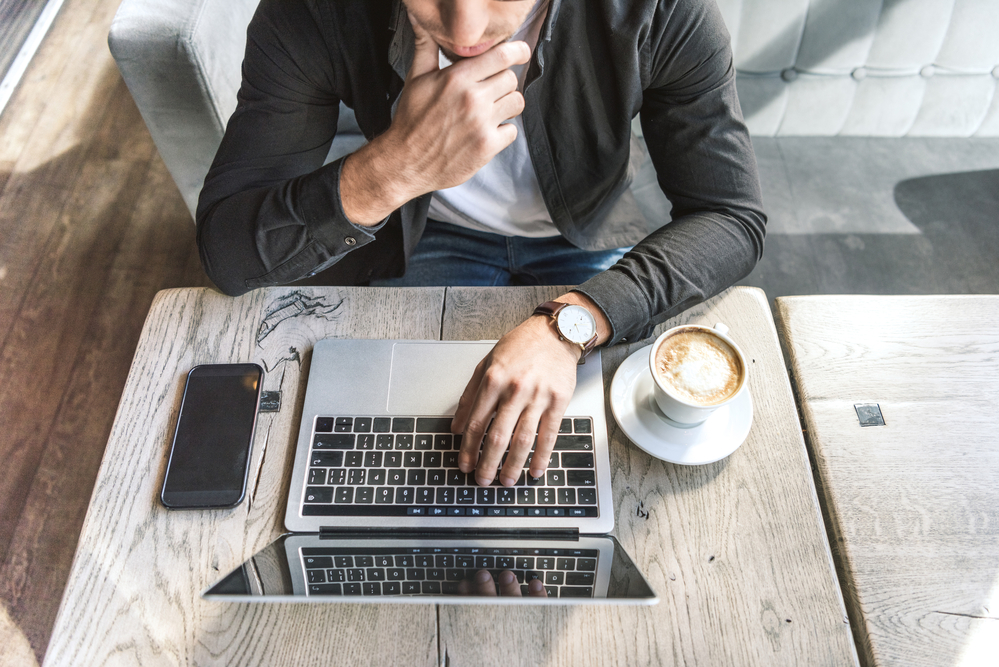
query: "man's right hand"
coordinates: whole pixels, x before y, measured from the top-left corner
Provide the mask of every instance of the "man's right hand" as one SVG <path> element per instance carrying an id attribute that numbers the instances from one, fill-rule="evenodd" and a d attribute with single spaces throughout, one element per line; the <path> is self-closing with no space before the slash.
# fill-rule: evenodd
<path id="1" fill-rule="evenodd" d="M 425 193 L 462 184 L 517 138 L 517 127 L 504 122 L 522 113 L 525 103 L 511 66 L 528 62 L 531 54 L 528 45 L 522 41 L 501 43 L 478 56 L 462 60 L 443 70 L 439 69 L 439 46 L 419 25 L 412 22 L 416 37 L 414 58 L 390 129 L 345 160 L 341 176 L 341 201 L 347 218 L 359 225 L 375 225 L 404 203 Z"/>

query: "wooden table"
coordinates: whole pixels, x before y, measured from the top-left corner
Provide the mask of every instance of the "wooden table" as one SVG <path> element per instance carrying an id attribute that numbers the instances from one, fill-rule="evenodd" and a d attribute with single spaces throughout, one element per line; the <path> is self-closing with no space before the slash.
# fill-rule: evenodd
<path id="1" fill-rule="evenodd" d="M 280 534 L 311 347 L 321 337 L 485 339 L 499 336 L 560 288 L 273 288 L 232 299 L 202 288 L 160 292 L 148 317 L 109 442 L 46 659 L 46 665 L 296 664 L 398 665 L 833 665 L 856 664 L 856 655 L 832 563 L 791 392 L 766 298 L 759 290 L 736 287 L 668 323 L 725 321 L 749 358 L 756 420 L 747 442 L 727 460 L 703 467 L 681 467 L 655 460 L 627 441 L 613 424 L 610 435 L 617 535 L 662 599 L 655 607 L 478 607 L 316 604 L 237 604 L 202 601 L 198 592 Z M 247 501 L 233 511 L 167 512 L 157 500 L 186 371 L 197 363 L 255 361 L 268 371 L 264 389 L 283 391 L 282 411 L 260 416 Z M 612 373 L 638 343 L 604 351 L 604 371 L 608 386 Z"/>
<path id="2" fill-rule="evenodd" d="M 999 296 L 810 296 L 777 299 L 779 323 L 790 354 L 837 561 L 861 658 L 866 665 L 999 665 L 999 339 Z M 855 403 L 879 403 L 885 426 L 860 427 Z"/>

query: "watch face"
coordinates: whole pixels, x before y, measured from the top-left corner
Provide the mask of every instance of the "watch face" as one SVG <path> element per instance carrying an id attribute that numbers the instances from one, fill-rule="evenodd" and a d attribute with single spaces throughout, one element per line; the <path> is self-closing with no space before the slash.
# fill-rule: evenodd
<path id="1" fill-rule="evenodd" d="M 589 311 L 581 306 L 575 305 L 568 305 L 560 311 L 557 317 L 557 327 L 561 335 L 569 341 L 582 345 L 588 342 L 595 335 L 595 320 Z"/>

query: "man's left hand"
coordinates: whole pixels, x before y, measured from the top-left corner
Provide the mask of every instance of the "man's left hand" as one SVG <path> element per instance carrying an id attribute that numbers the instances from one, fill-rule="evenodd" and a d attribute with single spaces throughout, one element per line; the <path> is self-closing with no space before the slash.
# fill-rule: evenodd
<path id="1" fill-rule="evenodd" d="M 575 389 L 577 365 L 582 350 L 572 343 L 559 339 L 551 318 L 539 315 L 531 317 L 501 338 L 487 356 L 478 364 L 459 401 L 452 430 L 463 435 L 458 464 L 463 473 L 475 470 L 476 482 L 483 487 L 491 484 L 509 444 L 509 453 L 500 473 L 501 483 L 510 487 L 517 482 L 537 437 L 530 468 L 532 477 L 541 477 L 545 473 L 563 416 Z M 610 334 L 609 322 L 597 306 L 583 294 L 572 292 L 557 300 L 586 306 L 597 320 L 598 343 L 606 341 Z"/>

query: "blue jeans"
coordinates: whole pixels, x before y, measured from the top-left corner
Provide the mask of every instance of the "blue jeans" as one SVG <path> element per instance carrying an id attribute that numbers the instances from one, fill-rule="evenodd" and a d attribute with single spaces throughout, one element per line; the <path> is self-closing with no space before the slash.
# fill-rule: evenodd
<path id="1" fill-rule="evenodd" d="M 587 251 L 577 248 L 560 236 L 541 238 L 510 237 L 472 230 L 448 223 L 428 219 L 425 231 L 410 259 L 406 274 L 399 278 L 372 280 L 372 286 L 511 286 L 534 285 L 578 285 L 615 264 L 630 247 L 599 251 Z"/>

